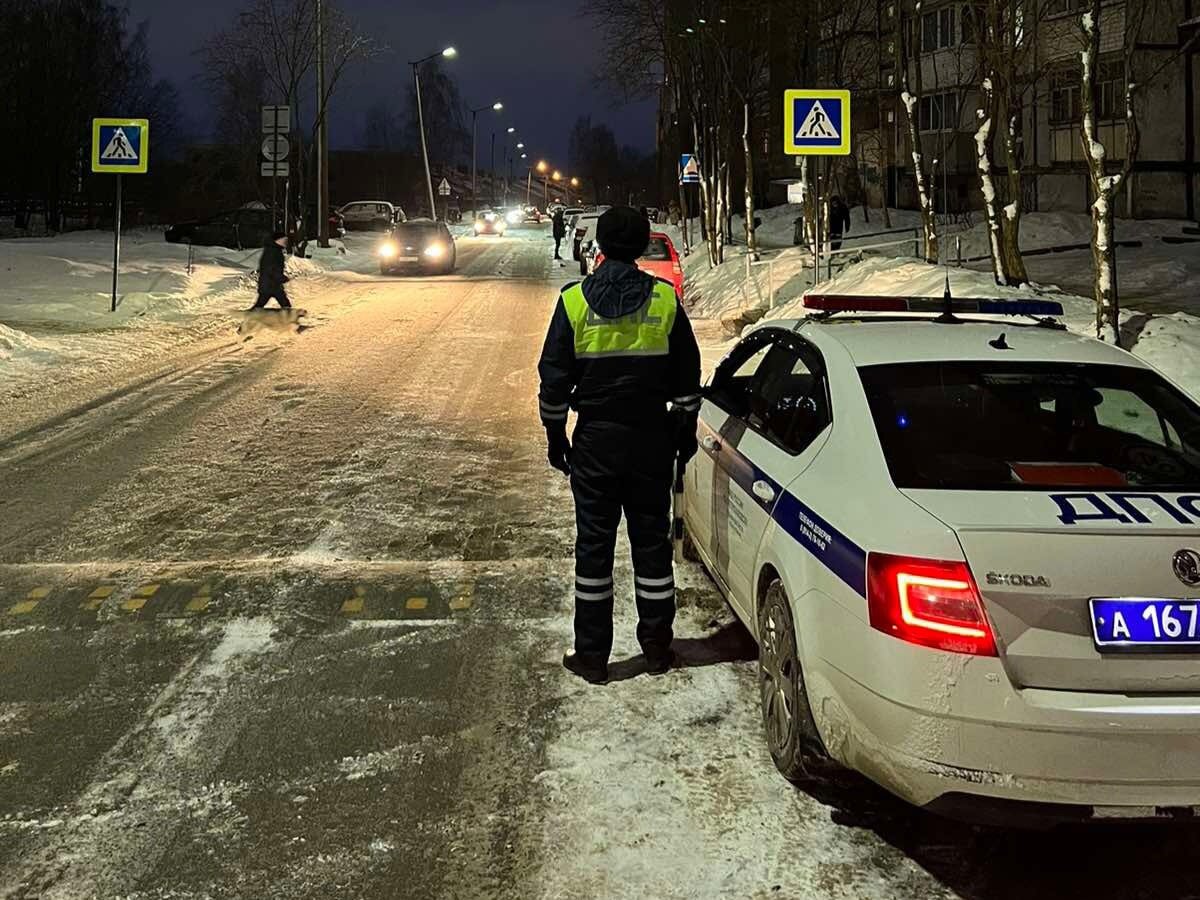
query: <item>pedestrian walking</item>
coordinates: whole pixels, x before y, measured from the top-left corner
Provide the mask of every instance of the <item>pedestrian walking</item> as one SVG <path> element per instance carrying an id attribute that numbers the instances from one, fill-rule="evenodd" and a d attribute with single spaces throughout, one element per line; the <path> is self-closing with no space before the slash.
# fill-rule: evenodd
<path id="1" fill-rule="evenodd" d="M 269 300 L 275 298 L 282 309 L 290 309 L 291 305 L 284 286 L 289 280 L 285 273 L 285 260 L 284 251 L 288 242 L 288 236 L 285 232 L 277 231 L 270 236 L 264 246 L 260 261 L 257 299 L 253 309 L 265 308 Z"/>
<path id="2" fill-rule="evenodd" d="M 850 212 L 848 207 L 839 195 L 834 195 L 829 201 L 829 230 L 831 249 L 835 251 L 841 250 L 843 234 L 850 230 Z"/>
<path id="3" fill-rule="evenodd" d="M 561 243 L 566 234 L 566 227 L 563 208 L 560 207 L 555 210 L 552 220 L 552 232 L 555 243 L 555 248 L 554 259 L 561 261 Z"/>
<path id="4" fill-rule="evenodd" d="M 640 271 L 634 263 L 649 246 L 649 220 L 633 208 L 624 207 L 607 210 L 597 222 L 597 241 L 605 260 L 591 277 L 563 289 L 554 311 L 539 364 L 541 421 L 546 428 L 550 466 L 570 476 L 576 513 L 574 651 L 563 656 L 564 667 L 593 684 L 606 683 L 613 641 L 614 557 L 618 526 L 624 513 L 632 550 L 638 618 L 637 635 L 650 674 L 663 674 L 671 668 L 675 598 L 670 519 L 671 493 L 677 466 L 684 467 L 696 452 L 696 422 L 700 405 L 700 354 L 692 328 L 671 284 Z M 568 411 L 579 413 L 571 442 L 567 435 Z"/>

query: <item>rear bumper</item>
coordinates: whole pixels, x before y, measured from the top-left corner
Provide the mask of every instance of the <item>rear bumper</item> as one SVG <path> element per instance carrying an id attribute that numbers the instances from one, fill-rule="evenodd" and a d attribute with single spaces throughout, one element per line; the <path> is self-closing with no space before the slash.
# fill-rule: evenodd
<path id="1" fill-rule="evenodd" d="M 950 654 L 906 644 L 847 618 L 840 638 L 859 644 L 860 667 L 840 665 L 847 657 L 826 652 L 805 666 L 818 727 L 829 750 L 837 758 L 910 802 L 940 811 L 972 812 L 971 798 L 995 800 L 1001 815 L 1012 803 L 1045 805 L 1044 815 L 1053 819 L 1176 818 L 1200 814 L 1200 696 L 1155 697 L 1013 688 L 999 659 Z M 987 804 L 980 803 L 975 818 L 989 819 Z"/>

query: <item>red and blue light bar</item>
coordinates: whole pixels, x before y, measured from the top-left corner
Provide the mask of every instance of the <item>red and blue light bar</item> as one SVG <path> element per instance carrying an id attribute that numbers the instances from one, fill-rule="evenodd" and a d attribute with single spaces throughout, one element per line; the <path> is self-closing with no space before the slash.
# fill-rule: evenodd
<path id="1" fill-rule="evenodd" d="M 825 312 L 898 313 L 931 313 L 938 314 L 948 312 L 970 314 L 1016 316 L 1062 316 L 1064 312 L 1062 304 L 1054 301 L 1037 301 L 964 298 L 948 300 L 942 297 L 912 297 L 810 294 L 804 297 L 803 304 L 806 309 Z"/>

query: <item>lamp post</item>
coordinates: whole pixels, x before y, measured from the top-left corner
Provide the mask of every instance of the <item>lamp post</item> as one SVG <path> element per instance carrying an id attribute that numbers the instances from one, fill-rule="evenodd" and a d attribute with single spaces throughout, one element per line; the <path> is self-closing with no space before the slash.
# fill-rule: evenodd
<path id="1" fill-rule="evenodd" d="M 529 167 L 527 179 L 527 205 L 531 205 L 531 195 L 532 175 L 535 168 L 539 174 L 543 174 L 549 170 L 547 164 L 543 159 L 534 166 Z M 522 154 L 522 159 L 526 158 L 526 154 Z"/>
<path id="2" fill-rule="evenodd" d="M 477 213 L 478 208 L 477 195 L 477 116 L 479 112 L 489 108 L 498 112 L 504 108 L 502 102 L 497 101 L 492 104 L 470 109 L 472 120 L 472 203 Z"/>
<path id="3" fill-rule="evenodd" d="M 431 217 L 437 219 L 436 207 L 424 125 L 419 74 L 419 66 L 439 56 L 449 59 L 457 57 L 457 51 L 452 45 L 440 51 L 414 61 L 409 61 L 412 67 L 421 141 L 422 152 L 426 178 Z"/>
<path id="4" fill-rule="evenodd" d="M 559 171 L 555 170 L 550 176 L 544 176 L 544 205 L 547 209 L 549 205 L 548 196 L 548 185 L 550 180 L 552 179 L 556 182 L 560 181 L 562 176 Z"/>
<path id="5" fill-rule="evenodd" d="M 506 130 L 506 135 L 504 139 L 503 150 L 501 160 L 503 171 L 503 203 L 506 208 L 509 203 L 509 186 L 510 168 L 509 145 L 509 136 L 513 135 L 516 131 L 515 127 L 509 126 Z"/>

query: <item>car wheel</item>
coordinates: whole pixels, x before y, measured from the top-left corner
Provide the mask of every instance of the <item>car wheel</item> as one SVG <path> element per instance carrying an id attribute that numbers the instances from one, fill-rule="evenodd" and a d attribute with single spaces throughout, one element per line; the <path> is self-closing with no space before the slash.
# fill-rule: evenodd
<path id="1" fill-rule="evenodd" d="M 580 273 L 581 277 L 586 277 L 588 274 L 588 268 L 586 258 L 580 257 Z"/>
<path id="2" fill-rule="evenodd" d="M 391 270 L 385 265 L 380 265 L 380 274 L 383 276 L 387 276 L 391 274 Z"/>
<path id="3" fill-rule="evenodd" d="M 759 652 L 758 676 L 764 728 L 769 751 L 777 768 L 792 783 L 803 783 L 836 768 L 822 742 L 812 715 L 797 648 L 796 632 L 787 595 L 782 582 L 777 579 L 769 585 L 758 614 Z"/>

